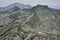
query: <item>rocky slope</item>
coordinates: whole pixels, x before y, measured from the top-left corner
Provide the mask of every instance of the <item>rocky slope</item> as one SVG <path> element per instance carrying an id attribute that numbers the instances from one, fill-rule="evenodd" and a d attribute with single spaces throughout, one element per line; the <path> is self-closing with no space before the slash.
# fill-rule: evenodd
<path id="1" fill-rule="evenodd" d="M 9 12 L 7 11 L 7 12 L 4 12 L 2 13 L 2 12 L 0 12 L 0 15 L 2 15 L 0 17 L 2 17 L 0 18 L 0 38 L 1 40 L 40 40 L 41 39 L 41 40 L 53 40 L 54 37 L 56 39 L 57 36 L 58 39 L 57 39 L 58 40 L 59 38 L 58 38 L 60 33 L 60 10 L 56 10 L 55 8 L 54 10 L 50 9 L 48 6 L 45 5 L 38 5 L 31 8 L 31 9 L 19 9 L 19 7 L 13 7 L 13 9 L 9 10 Z M 11 11 L 11 10 L 13 10 Z M 2 26 L 4 26 L 2 27 Z M 45 38 L 45 37 L 47 37 Z M 46 39 L 47 38 L 47 39 Z"/>

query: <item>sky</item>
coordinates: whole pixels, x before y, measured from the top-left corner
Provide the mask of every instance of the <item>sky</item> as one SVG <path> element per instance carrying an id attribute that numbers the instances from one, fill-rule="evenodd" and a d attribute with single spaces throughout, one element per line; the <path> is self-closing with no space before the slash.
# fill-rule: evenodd
<path id="1" fill-rule="evenodd" d="M 27 5 L 26 4 L 33 6 L 40 4 L 42 5 L 46 5 L 52 8 L 59 9 L 60 9 L 60 0 L 0 0 L 0 7 L 4 7 L 13 3 L 17 3 L 15 2 L 20 3 Z"/>

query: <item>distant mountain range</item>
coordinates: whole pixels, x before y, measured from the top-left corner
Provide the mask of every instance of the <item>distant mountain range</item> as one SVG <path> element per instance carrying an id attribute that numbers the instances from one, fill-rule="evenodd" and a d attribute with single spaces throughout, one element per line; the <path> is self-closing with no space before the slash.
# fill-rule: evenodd
<path id="1" fill-rule="evenodd" d="M 11 4 L 5 7 L 0 7 L 0 12 L 5 12 L 14 8 L 23 9 L 31 9 L 33 7 L 30 5 L 26 5 L 18 3 L 14 3 L 12 4 Z M 52 10 L 58 10 L 60 9 L 49 8 Z"/>
<path id="2" fill-rule="evenodd" d="M 15 7 L 17 7 L 21 9 L 30 9 L 32 7 L 30 5 L 26 5 L 18 3 L 14 3 L 5 7 L 0 7 L 0 12 L 7 11 Z"/>

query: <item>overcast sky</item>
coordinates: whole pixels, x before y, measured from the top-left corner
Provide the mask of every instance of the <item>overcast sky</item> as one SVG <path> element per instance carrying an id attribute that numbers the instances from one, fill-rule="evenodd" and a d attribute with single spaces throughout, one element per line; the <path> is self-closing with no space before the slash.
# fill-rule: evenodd
<path id="1" fill-rule="evenodd" d="M 44 5 L 48 5 L 50 7 L 60 9 L 60 0 L 0 0 L 0 7 L 3 7 L 13 3 L 17 3 L 15 2 L 19 3 L 28 4 L 34 6 L 38 4 Z"/>

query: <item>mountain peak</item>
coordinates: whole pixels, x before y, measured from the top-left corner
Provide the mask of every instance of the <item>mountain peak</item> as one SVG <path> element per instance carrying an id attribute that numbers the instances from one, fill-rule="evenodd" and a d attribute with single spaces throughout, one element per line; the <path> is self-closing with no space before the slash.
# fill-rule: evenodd
<path id="1" fill-rule="evenodd" d="M 27 5 L 26 5 L 19 3 L 13 3 L 13 4 L 6 6 L 8 7 L 12 7 L 16 6 L 20 8 L 20 9 L 31 8 L 30 4 L 29 6 Z"/>
<path id="2" fill-rule="evenodd" d="M 48 6 L 46 5 L 38 5 L 35 7 L 43 7 L 48 8 Z"/>
<path id="3" fill-rule="evenodd" d="M 46 5 L 36 5 L 38 6 L 34 6 L 33 9 L 46 9 L 50 8 Z"/>

